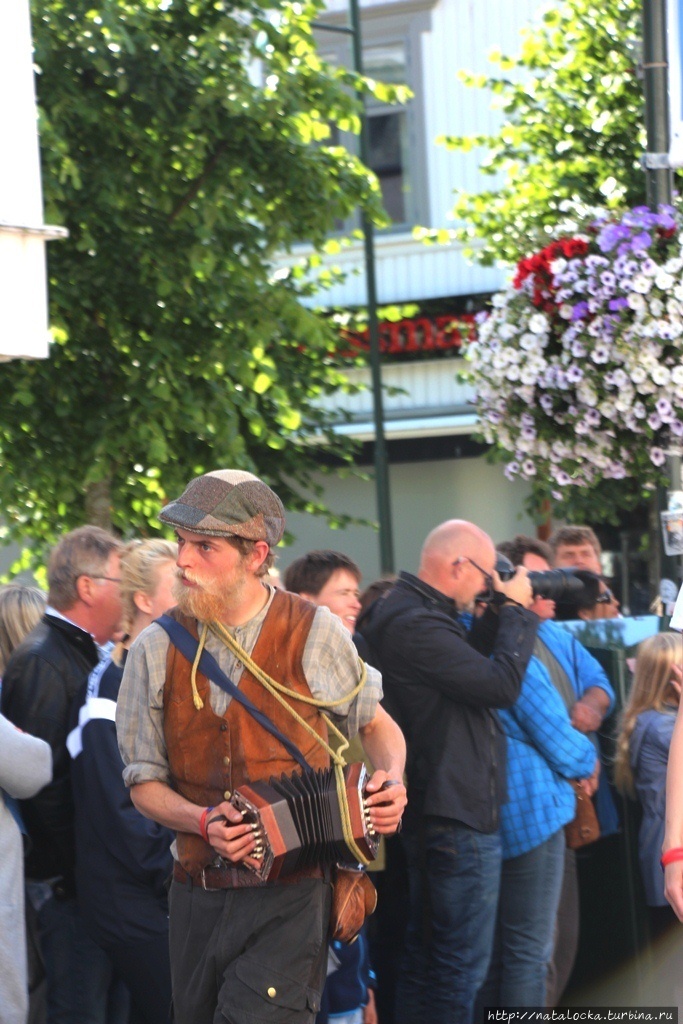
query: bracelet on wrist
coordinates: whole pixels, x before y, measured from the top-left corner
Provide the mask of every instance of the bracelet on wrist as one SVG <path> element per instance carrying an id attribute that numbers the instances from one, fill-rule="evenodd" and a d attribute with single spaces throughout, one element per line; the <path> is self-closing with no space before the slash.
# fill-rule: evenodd
<path id="1" fill-rule="evenodd" d="M 660 863 L 663 870 L 667 865 L 677 861 L 683 861 L 683 847 L 673 847 L 666 851 L 662 856 L 660 862 Z"/>
<path id="2" fill-rule="evenodd" d="M 204 809 L 200 817 L 199 826 L 200 834 L 206 843 L 210 845 L 210 842 L 207 829 L 207 817 L 214 809 L 213 805 Z"/>

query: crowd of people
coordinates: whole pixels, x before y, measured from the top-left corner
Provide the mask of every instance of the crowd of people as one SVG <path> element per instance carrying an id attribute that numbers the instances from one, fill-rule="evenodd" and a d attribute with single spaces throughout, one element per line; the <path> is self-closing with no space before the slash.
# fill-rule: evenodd
<path id="1" fill-rule="evenodd" d="M 565 833 L 582 801 L 595 807 L 603 837 L 619 830 L 609 763 L 598 739 L 616 699 L 602 665 L 556 620 L 616 618 L 620 606 L 603 574 L 598 539 L 589 527 L 562 527 L 546 542 L 521 535 L 497 544 L 475 524 L 452 519 L 430 531 L 416 570 L 362 589 L 361 569 L 347 554 L 316 550 L 296 559 L 278 580 L 273 555 L 285 529 L 285 512 L 276 493 L 248 472 L 225 470 L 199 476 L 160 513 L 177 540 L 121 540 L 93 525 L 74 530 L 58 542 L 47 564 L 48 593 L 12 583 L 0 591 L 0 850 L 0 1024 L 267 1024 L 470 1024 L 488 1007 L 558 1006 L 572 971 L 580 932 L 576 858 Z M 327 938 L 336 881 L 332 866 L 312 857 L 275 881 L 261 878 L 264 852 L 259 830 L 232 799 L 240 785 L 338 764 L 339 753 L 368 767 L 363 809 L 371 834 L 383 837 L 379 858 L 367 867 L 380 895 L 379 908 L 351 945 Z M 665 838 L 665 780 L 668 760 L 681 767 L 683 733 L 677 713 L 683 675 L 681 635 L 663 632 L 642 644 L 618 737 L 614 782 L 641 803 L 640 865 L 654 935 L 683 915 L 683 784 L 669 780 L 670 811 Z M 570 569 L 574 587 L 547 585 L 551 568 Z M 659 865 L 662 848 L 669 851 L 665 878 Z"/>

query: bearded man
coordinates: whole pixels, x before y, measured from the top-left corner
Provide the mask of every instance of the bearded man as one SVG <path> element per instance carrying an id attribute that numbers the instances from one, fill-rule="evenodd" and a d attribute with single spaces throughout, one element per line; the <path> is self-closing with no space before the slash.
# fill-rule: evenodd
<path id="1" fill-rule="evenodd" d="M 176 648 L 160 624 L 152 624 L 131 647 L 117 708 L 119 742 L 133 802 L 143 814 L 177 831 L 174 876 L 170 896 L 170 942 L 175 1024 L 258 1024 L 276 1021 L 311 1024 L 319 1006 L 327 959 L 327 934 L 331 893 L 327 869 L 317 864 L 276 882 L 262 882 L 254 872 L 260 852 L 251 827 L 228 799 L 240 785 L 298 769 L 291 752 L 262 726 L 239 701 L 200 673 Z M 329 758 L 312 733 L 326 739 L 326 724 L 310 698 L 330 705 L 333 722 L 349 736 L 360 733 L 366 753 L 377 769 L 367 786 L 367 804 L 373 829 L 390 835 L 398 829 L 407 797 L 401 781 L 406 749 L 400 729 L 378 704 L 382 695 L 380 674 L 368 667 L 366 684 L 355 694 L 363 671 L 348 631 L 331 612 L 266 584 L 273 549 L 284 533 L 285 513 L 278 496 L 258 478 L 243 471 L 221 470 L 194 479 L 180 498 L 164 508 L 159 519 L 175 528 L 179 546 L 176 609 L 171 613 L 217 661 L 221 669 L 300 751 L 313 768 L 327 767 Z M 234 653 L 229 639 L 236 640 L 261 670 L 304 699 L 284 698 L 299 714 L 296 720 Z"/>

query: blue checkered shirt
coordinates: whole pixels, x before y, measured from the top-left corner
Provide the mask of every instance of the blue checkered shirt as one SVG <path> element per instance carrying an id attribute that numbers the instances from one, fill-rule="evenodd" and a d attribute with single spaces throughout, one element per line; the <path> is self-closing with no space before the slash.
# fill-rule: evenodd
<path id="1" fill-rule="evenodd" d="M 575 813 L 575 795 L 567 779 L 588 777 L 593 772 L 597 756 L 596 749 L 589 738 L 572 727 L 567 710 L 547 671 L 538 658 L 532 657 L 523 680 L 519 698 L 513 707 L 498 712 L 507 740 L 507 801 L 501 808 L 501 834 L 504 860 L 518 856 L 538 846 L 573 818 Z"/>

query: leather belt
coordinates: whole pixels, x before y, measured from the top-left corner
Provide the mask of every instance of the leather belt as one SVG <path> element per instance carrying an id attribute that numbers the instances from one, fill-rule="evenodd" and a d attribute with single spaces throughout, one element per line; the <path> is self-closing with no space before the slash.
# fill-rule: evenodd
<path id="1" fill-rule="evenodd" d="M 179 862 L 174 861 L 173 878 L 177 882 L 199 886 L 206 891 L 213 891 L 242 888 L 261 888 L 282 885 L 295 884 L 305 879 L 314 878 L 323 879 L 325 875 L 324 869 L 318 865 L 302 869 L 274 881 L 264 881 L 246 867 L 227 865 L 223 866 L 209 865 L 203 868 L 195 875 L 185 870 Z"/>

